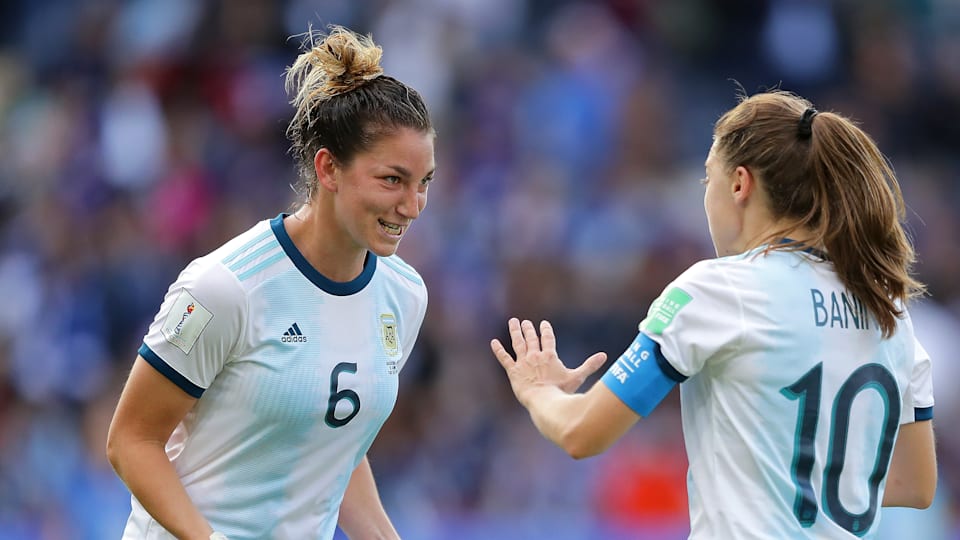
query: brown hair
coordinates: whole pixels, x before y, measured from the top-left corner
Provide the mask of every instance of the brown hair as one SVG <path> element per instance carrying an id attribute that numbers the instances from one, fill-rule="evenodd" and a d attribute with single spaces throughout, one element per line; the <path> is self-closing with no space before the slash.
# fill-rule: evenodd
<path id="1" fill-rule="evenodd" d="M 714 127 L 715 148 L 730 169 L 743 165 L 753 173 L 769 199 L 773 216 L 788 223 L 767 241 L 786 239 L 795 230 L 808 228 L 813 234 L 810 244 L 825 249 L 843 285 L 862 301 L 876 319 L 885 337 L 892 336 L 907 300 L 924 292 L 924 286 L 910 275 L 916 254 L 903 228 L 905 213 L 901 191 L 891 166 L 868 135 L 844 116 L 829 112 L 817 113 L 808 101 L 788 92 L 777 90 L 748 97 L 743 95 L 739 104 L 721 117 Z M 803 249 L 804 245 L 771 243 L 770 249 Z"/>
<path id="2" fill-rule="evenodd" d="M 341 164 L 347 165 L 357 153 L 366 150 L 382 136 L 404 127 L 432 133 L 433 129 L 427 108 L 419 93 L 394 78 L 384 75 L 380 63 L 382 49 L 373 42 L 371 37 L 357 34 L 341 26 L 330 26 L 328 35 L 308 31 L 301 48 L 306 49 L 287 70 L 285 85 L 287 92 L 293 94 L 291 102 L 296 112 L 285 133 L 291 142 L 290 151 L 299 167 L 301 179 L 301 190 L 310 201 L 316 190 L 314 157 L 319 148 L 327 148 Z"/>

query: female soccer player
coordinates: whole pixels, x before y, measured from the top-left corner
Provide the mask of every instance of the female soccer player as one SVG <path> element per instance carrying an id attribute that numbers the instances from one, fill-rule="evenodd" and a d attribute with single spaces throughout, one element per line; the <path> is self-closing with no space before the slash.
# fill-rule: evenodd
<path id="1" fill-rule="evenodd" d="M 903 203 L 895 175 L 871 139 L 841 115 L 817 112 L 807 100 L 779 91 L 746 98 L 718 120 L 706 165 L 705 211 L 718 258 L 699 262 L 680 275 L 651 306 L 635 340 L 587 393 L 573 393 L 582 381 L 604 363 L 604 353 L 593 355 L 575 370 L 567 370 L 557 356 L 554 332 L 548 321 L 540 322 L 540 336 L 531 322 L 511 319 L 508 324 L 516 360 L 497 339 L 490 346 L 508 375 L 517 399 L 527 408 L 538 431 L 577 459 L 603 452 L 680 382 L 682 417 L 689 464 L 688 486 L 692 538 L 852 538 L 869 536 L 876 530 L 880 506 L 929 507 L 936 487 L 930 360 L 915 338 L 905 302 L 924 288 L 908 274 L 915 255 L 902 227 Z"/>
<path id="2" fill-rule="evenodd" d="M 286 84 L 296 111 L 287 131 L 302 177 L 306 201 L 295 213 L 261 222 L 216 250 L 192 262 L 169 289 L 139 351 L 112 421 L 106 447 L 110 461 L 133 495 L 124 539 L 262 539 L 332 538 L 338 523 L 351 538 L 394 538 L 398 537 L 380 502 L 366 452 L 395 404 L 399 373 L 415 341 L 425 313 L 428 293 L 417 272 L 394 255 L 402 236 L 424 208 L 434 169 L 434 130 L 420 94 L 381 72 L 381 49 L 368 38 L 337 26 L 326 36 L 311 36 L 307 49 L 287 72 Z"/>

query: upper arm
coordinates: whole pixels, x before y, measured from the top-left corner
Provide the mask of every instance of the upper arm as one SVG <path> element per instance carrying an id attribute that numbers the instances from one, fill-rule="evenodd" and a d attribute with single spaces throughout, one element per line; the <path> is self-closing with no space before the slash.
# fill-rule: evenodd
<path id="1" fill-rule="evenodd" d="M 750 287 L 744 285 L 752 279 L 752 267 L 742 265 L 736 266 L 712 260 L 695 264 L 675 279 L 651 305 L 639 329 L 659 345 L 662 358 L 661 366 L 677 383 L 694 376 L 705 368 L 708 362 L 737 353 L 744 334 L 744 319 L 748 304 L 756 301 L 750 294 Z"/>
<path id="2" fill-rule="evenodd" d="M 932 379 L 931 360 L 925 349 L 915 337 L 911 337 L 913 349 L 913 364 L 902 402 L 901 423 L 889 468 L 883 506 L 900 506 L 924 508 L 930 505 L 935 494 L 937 479 L 937 469 L 932 421 L 934 401 Z M 906 322 L 912 336 L 912 322 L 908 316 Z"/>
<path id="3" fill-rule="evenodd" d="M 577 396 L 579 416 L 564 437 L 563 447 L 576 457 L 584 457 L 594 455 L 604 451 L 645 415 L 649 415 L 668 393 L 684 378 L 667 363 L 660 351 L 660 345 L 641 331 L 635 339 L 610 367 L 601 380 L 582 396 Z"/>
<path id="4" fill-rule="evenodd" d="M 109 429 L 108 440 L 108 453 L 115 456 L 125 442 L 150 442 L 164 445 L 177 425 L 196 403 L 197 399 L 191 396 L 164 375 L 159 372 L 138 355 L 121 395 Z"/>
<path id="5" fill-rule="evenodd" d="M 581 397 L 579 421 L 573 423 L 570 447 L 583 449 L 587 456 L 605 450 L 642 417 L 649 415 L 674 387 L 700 371 L 706 362 L 720 351 L 734 347 L 741 335 L 742 327 L 739 317 L 719 317 L 718 313 L 738 312 L 741 301 L 736 289 L 712 262 L 694 265 L 671 283 L 650 307 L 635 339 L 610 367 L 599 383 Z"/>
<path id="6" fill-rule="evenodd" d="M 234 353 L 243 335 L 246 322 L 246 294 L 233 273 L 222 265 L 209 260 L 199 259 L 189 265 L 169 288 L 159 311 L 145 336 L 139 352 L 141 357 L 154 368 L 194 397 L 199 398 L 220 372 Z"/>
<path id="7" fill-rule="evenodd" d="M 678 383 L 683 382 L 687 377 L 675 369 L 662 353 L 663 332 L 674 323 L 672 330 L 685 324 L 680 310 L 693 299 L 691 295 L 672 284 L 652 306 L 635 339 L 613 363 L 598 383 L 585 394 L 577 396 L 576 415 L 563 437 L 562 445 L 573 457 L 587 457 L 603 452 L 641 418 L 650 414 Z M 669 345 L 675 345 L 679 340 L 674 338 Z M 678 350 L 674 357 L 682 357 Z"/>
<path id="8" fill-rule="evenodd" d="M 937 468 L 932 420 L 908 423 L 901 426 L 896 440 L 888 474 L 883 506 L 903 506 L 924 508 L 930 505 L 935 494 L 937 479 Z"/>
<path id="9" fill-rule="evenodd" d="M 604 386 L 624 404 L 640 416 L 648 416 L 653 410 L 677 384 L 683 382 L 687 378 L 674 369 L 662 354 L 660 345 L 644 332 L 639 332 L 635 339 L 610 367 L 601 380 Z"/>

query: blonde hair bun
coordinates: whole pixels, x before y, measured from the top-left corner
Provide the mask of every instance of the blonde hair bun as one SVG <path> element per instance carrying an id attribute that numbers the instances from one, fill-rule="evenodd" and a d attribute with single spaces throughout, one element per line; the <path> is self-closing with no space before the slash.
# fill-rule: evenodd
<path id="1" fill-rule="evenodd" d="M 287 76 L 288 92 L 291 87 L 310 90 L 307 100 L 323 99 L 348 92 L 383 74 L 383 70 L 379 63 L 382 57 L 382 48 L 374 43 L 371 36 L 358 34 L 342 26 L 330 25 L 328 35 L 308 31 L 305 43 L 310 43 L 310 48 L 299 56 L 293 66 L 289 68 Z"/>

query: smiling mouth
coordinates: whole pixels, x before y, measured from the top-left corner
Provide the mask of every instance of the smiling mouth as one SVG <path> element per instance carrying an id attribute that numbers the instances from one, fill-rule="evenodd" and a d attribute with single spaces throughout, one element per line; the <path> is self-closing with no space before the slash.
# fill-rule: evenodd
<path id="1" fill-rule="evenodd" d="M 401 236 L 404 230 L 404 227 L 400 225 L 388 223 L 382 220 L 378 220 L 382 228 L 389 234 L 395 236 Z"/>

